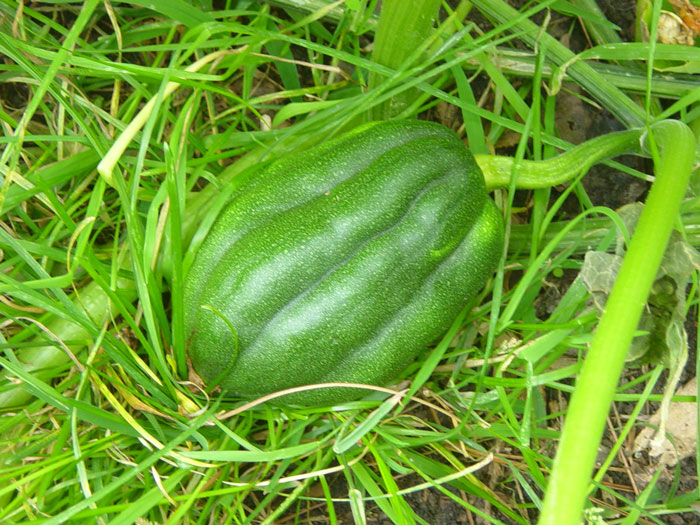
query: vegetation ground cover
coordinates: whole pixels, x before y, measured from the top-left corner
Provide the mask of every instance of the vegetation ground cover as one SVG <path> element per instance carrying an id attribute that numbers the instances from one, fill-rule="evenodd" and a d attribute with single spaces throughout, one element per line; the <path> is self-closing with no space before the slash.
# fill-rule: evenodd
<path id="1" fill-rule="evenodd" d="M 698 51 L 692 46 L 621 43 L 620 33 L 633 38 L 628 26 L 619 29 L 593 1 L 508 3 L 494 0 L 443 3 L 439 21 L 413 49 L 387 36 L 384 55 L 399 65 L 384 66 L 375 53 L 378 1 L 76 2 L 32 3 L 1 0 L 0 5 L 0 119 L 3 130 L 0 170 L 0 363 L 4 369 L 0 393 L 0 521 L 8 523 L 314 523 L 534 523 L 540 513 L 568 401 L 599 317 L 584 283 L 576 279 L 587 251 L 614 252 L 621 218 L 593 188 L 583 169 L 564 185 L 516 193 L 513 186 L 492 193 L 508 221 L 508 249 L 497 273 L 439 343 L 401 373 L 394 388 L 405 393 L 392 399 L 378 391 L 361 400 L 324 408 L 283 407 L 207 393 L 187 365 L 181 283 L 208 228 L 235 186 L 284 153 L 313 146 L 370 118 L 420 118 L 438 121 L 456 130 L 475 154 L 507 153 L 522 163 L 552 158 L 598 130 L 580 123 L 590 118 L 606 131 L 642 127 L 661 118 L 676 117 L 698 131 Z M 617 391 L 589 502 L 588 514 L 616 523 L 669 523 L 695 520 L 698 499 L 696 454 L 670 468 L 634 454 L 629 444 L 662 400 L 667 361 L 651 358 L 644 366 L 629 367 Z M 632 200 L 645 198 L 653 162 L 635 157 L 605 164 L 625 179 Z M 692 271 L 674 308 L 660 307 L 672 317 L 679 307 L 691 341 L 696 341 L 697 281 Z M 697 202 L 691 186 L 676 226 L 689 244 L 696 242 Z M 674 6 L 639 2 L 652 19 Z M 693 377 L 694 361 L 681 378 Z"/>

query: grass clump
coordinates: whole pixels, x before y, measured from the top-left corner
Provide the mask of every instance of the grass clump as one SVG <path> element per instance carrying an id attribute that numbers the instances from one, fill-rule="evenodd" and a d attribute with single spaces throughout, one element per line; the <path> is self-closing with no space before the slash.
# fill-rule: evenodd
<path id="1" fill-rule="evenodd" d="M 551 15 L 577 23 L 558 1 L 533 3 L 519 12 L 497 0 L 444 4 L 438 22 L 423 27 L 423 45 L 390 63 L 373 60 L 373 53 L 388 57 L 401 40 L 388 37 L 373 51 L 377 2 L 226 2 L 218 6 L 180 1 L 29 4 L 4 0 L 0 2 L 0 118 L 4 133 L 0 165 L 0 363 L 4 370 L 0 387 L 0 522 L 310 523 L 320 517 L 332 523 L 370 523 L 384 516 L 393 523 L 435 523 L 458 516 L 482 523 L 533 523 L 540 513 L 567 402 L 598 320 L 577 274 L 583 250 L 611 251 L 621 219 L 610 209 L 597 205 L 581 184 L 582 168 L 563 192 L 538 188 L 527 194 L 515 193 L 515 183 L 493 194 L 508 220 L 508 249 L 498 273 L 440 343 L 401 373 L 393 396 L 378 391 L 361 400 L 330 408 L 284 408 L 209 394 L 188 371 L 181 285 L 198 246 L 233 189 L 263 166 L 291 150 L 310 147 L 377 114 L 451 121 L 478 156 L 510 143 L 514 170 L 572 148 L 556 127 L 559 81 L 585 89 L 581 104 L 601 105 L 626 128 L 637 128 L 674 115 L 697 130 L 697 80 L 681 75 L 658 76 L 653 69 L 656 47 L 641 43 L 614 48 L 610 31 L 597 32 L 599 49 L 578 57 L 546 32 Z M 641 370 L 613 395 L 617 402 L 633 403 L 629 420 L 615 413 L 608 419 L 610 455 L 597 472 L 588 507 L 612 520 L 663 523 L 663 515 L 690 511 L 698 493 L 659 466 L 641 488 L 622 454 L 613 459 L 649 402 L 660 401 L 661 365 Z M 587 2 L 571 2 L 585 24 L 612 25 Z M 693 242 L 697 200 L 689 199 L 682 206 L 687 241 Z M 624 93 L 621 78 L 635 79 L 631 90 L 646 96 L 645 104 Z M 648 178 L 642 168 L 610 163 L 633 177 Z M 692 276 L 686 311 L 696 312 L 696 285 Z M 558 301 L 539 308 L 554 282 Z M 430 514 L 427 502 L 441 501 L 443 517 Z M 588 61 L 591 56 L 617 63 Z"/>

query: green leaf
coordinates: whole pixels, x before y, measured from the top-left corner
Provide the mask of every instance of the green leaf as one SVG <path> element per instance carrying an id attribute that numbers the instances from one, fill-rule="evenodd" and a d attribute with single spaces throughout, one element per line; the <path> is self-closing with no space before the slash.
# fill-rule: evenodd
<path id="1" fill-rule="evenodd" d="M 214 18 L 207 13 L 182 0 L 153 0 L 149 1 L 137 0 L 126 2 L 117 2 L 120 3 L 126 3 L 146 8 L 157 12 L 169 18 L 180 22 L 187 27 L 192 27 L 203 23 L 214 22 Z"/>
<path id="2" fill-rule="evenodd" d="M 249 451 L 251 450 L 220 450 L 198 451 L 180 452 L 184 456 L 193 459 L 217 462 L 270 462 L 299 457 L 312 452 L 320 448 L 321 444 L 317 441 L 313 441 L 299 445 L 273 450 Z"/>
<path id="3" fill-rule="evenodd" d="M 550 6 L 553 10 L 569 16 L 579 17 L 585 20 L 616 30 L 621 30 L 618 26 L 605 18 L 602 18 L 591 12 L 586 9 L 580 8 L 573 5 L 569 2 L 565 0 L 557 0 Z"/>
<path id="4" fill-rule="evenodd" d="M 385 415 L 402 399 L 403 395 L 397 394 L 386 400 L 359 425 L 351 432 L 343 438 L 338 440 L 333 447 L 334 452 L 338 454 L 342 454 L 351 448 L 378 424 Z"/>

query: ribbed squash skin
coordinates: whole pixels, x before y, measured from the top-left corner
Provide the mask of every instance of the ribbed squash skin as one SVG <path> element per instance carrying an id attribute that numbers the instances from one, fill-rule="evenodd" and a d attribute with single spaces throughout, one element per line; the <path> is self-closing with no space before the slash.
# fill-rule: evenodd
<path id="1" fill-rule="evenodd" d="M 198 253 L 185 284 L 186 327 L 190 334 L 189 351 L 195 370 L 208 383 L 216 382 L 229 393 L 249 397 L 310 383 L 342 381 L 383 385 L 398 375 L 415 356 L 441 336 L 467 302 L 492 274 L 502 249 L 503 227 L 497 208 L 487 196 L 481 171 L 459 138 L 441 125 L 419 121 L 393 121 L 373 124 L 308 151 L 286 157 L 241 186 L 221 214 Z M 293 394 L 283 401 L 310 405 L 336 403 L 366 394 L 366 390 L 330 388 Z"/>

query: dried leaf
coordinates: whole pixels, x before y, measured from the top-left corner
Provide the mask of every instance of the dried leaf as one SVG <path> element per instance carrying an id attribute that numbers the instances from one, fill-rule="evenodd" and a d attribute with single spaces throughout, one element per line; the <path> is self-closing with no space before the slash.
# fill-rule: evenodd
<path id="1" fill-rule="evenodd" d="M 636 453 L 647 449 L 650 456 L 657 457 L 660 464 L 667 466 L 672 466 L 682 460 L 695 454 L 697 442 L 698 406 L 696 402 L 672 402 L 669 407 L 665 433 L 660 435 L 656 428 L 650 427 L 644 428 L 635 439 L 634 447 Z M 695 396 L 697 392 L 697 378 L 694 378 L 676 392 L 677 396 Z M 662 418 L 661 409 L 650 418 L 649 423 L 654 426 L 658 426 Z"/>

